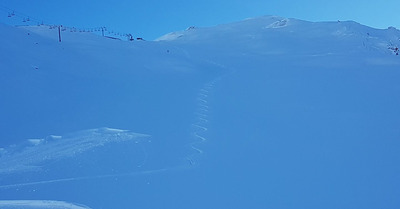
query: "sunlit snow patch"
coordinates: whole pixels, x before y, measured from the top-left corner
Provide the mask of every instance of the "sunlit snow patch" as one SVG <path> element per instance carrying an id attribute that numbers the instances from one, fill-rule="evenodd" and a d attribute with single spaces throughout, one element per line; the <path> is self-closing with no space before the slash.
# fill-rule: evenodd
<path id="1" fill-rule="evenodd" d="M 156 39 L 155 41 L 170 41 L 175 40 L 183 36 L 184 34 L 183 30 L 182 32 L 175 32 L 169 33 L 163 36 Z"/>

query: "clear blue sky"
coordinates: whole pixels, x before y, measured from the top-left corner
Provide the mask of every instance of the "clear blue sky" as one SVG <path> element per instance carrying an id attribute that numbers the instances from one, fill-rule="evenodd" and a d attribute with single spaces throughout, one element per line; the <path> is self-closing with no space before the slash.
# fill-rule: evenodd
<path id="1" fill-rule="evenodd" d="M 42 20 L 48 24 L 60 24 L 70 26 L 87 28 L 105 26 L 117 32 L 124 33 L 131 33 L 135 36 L 151 40 L 170 32 L 185 29 L 190 26 L 197 26 L 202 27 L 238 21 L 245 18 L 266 15 L 275 15 L 313 21 L 353 20 L 365 25 L 377 28 L 386 28 L 390 25 L 400 29 L 400 0 L 387 0 L 383 2 L 359 0 L 348 1 L 342 0 L 331 1 L 309 0 L 298 1 L 288 0 L 271 1 L 231 0 L 204 0 L 200 1 L 186 0 L 171 0 L 167 1 L 153 0 L 136 1 L 132 0 L 117 0 L 113 1 L 97 0 L 71 0 L 67 1 L 55 0 L 0 0 L 0 6 L 6 7 L 36 19 Z M 4 7 L 0 13 L 4 17 Z M 4 22 L 5 18 L 1 17 L 0 21 Z"/>

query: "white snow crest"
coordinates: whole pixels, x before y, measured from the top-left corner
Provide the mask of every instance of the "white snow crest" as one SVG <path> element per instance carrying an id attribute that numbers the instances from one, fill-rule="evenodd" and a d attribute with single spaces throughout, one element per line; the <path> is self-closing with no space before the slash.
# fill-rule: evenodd
<path id="1" fill-rule="evenodd" d="M 0 200 L 0 208 L 5 209 L 17 208 L 32 209 L 62 209 L 90 209 L 89 207 L 81 204 L 78 204 L 61 201 L 47 200 Z"/>
<path id="2" fill-rule="evenodd" d="M 156 39 L 155 41 L 170 41 L 175 40 L 183 36 L 184 35 L 184 31 L 179 31 L 181 32 L 175 32 L 169 33 Z"/>

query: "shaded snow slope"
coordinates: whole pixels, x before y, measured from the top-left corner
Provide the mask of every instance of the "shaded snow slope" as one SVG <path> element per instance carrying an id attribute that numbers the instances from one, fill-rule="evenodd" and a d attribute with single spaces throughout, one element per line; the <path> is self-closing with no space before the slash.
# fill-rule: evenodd
<path id="1" fill-rule="evenodd" d="M 2 153 L 6 153 L 11 146 L 19 147 L 28 139 L 41 139 L 50 135 L 66 135 L 77 131 L 103 127 L 112 127 L 151 135 L 154 142 L 149 148 L 139 144 L 132 148 L 131 158 L 138 157 L 137 163 L 127 169 L 114 168 L 85 172 L 90 176 L 115 174 L 141 172 L 147 170 L 161 169 L 187 163 L 186 154 L 193 152 L 189 145 L 191 124 L 196 103 L 196 94 L 201 86 L 216 75 L 221 74 L 220 67 L 212 63 L 202 62 L 201 58 L 191 57 L 181 48 L 166 43 L 144 42 L 127 42 L 110 39 L 85 33 L 81 34 L 62 31 L 62 43 L 58 42 L 57 29 L 48 26 L 14 27 L 1 25 L 1 49 L 0 94 L 1 100 L 0 107 L 1 141 Z M 26 148 L 22 147 L 22 154 L 4 155 L 2 161 L 15 158 L 12 166 L 9 162 L 1 163 L 3 173 L 27 170 L 34 172 L 34 166 L 48 168 L 50 161 L 23 159 Z M 2 185 L 49 181 L 55 178 L 70 179 L 69 172 L 58 174 L 39 175 L 25 174 L 33 177 L 24 181 L 2 178 Z M 103 154 L 81 155 L 70 160 L 71 170 L 77 170 L 83 156 L 90 159 Z M 107 149 L 111 156 L 110 162 L 117 160 L 119 153 L 115 147 L 99 150 L 105 153 Z M 146 167 L 139 166 L 142 161 L 146 161 Z M 39 154 L 33 157 L 49 157 Z M 107 140 L 116 141 L 115 136 Z M 152 151 L 158 154 L 151 156 Z M 175 137 L 179 140 L 169 140 Z M 85 149 L 78 146 L 77 149 Z"/>
<path id="2" fill-rule="evenodd" d="M 63 32 L 63 41 L 58 43 L 58 37 L 49 37 L 48 34 L 54 33 L 56 29 L 50 29 L 47 26 L 14 28 L 2 25 L 1 31 L 9 31 L 1 34 L 2 62 L 0 63 L 2 78 L 3 116 L 1 120 L 5 129 L 12 130 L 11 127 L 18 127 L 34 132 L 35 134 L 42 136 L 53 133 L 35 133 L 36 129 L 61 126 L 54 129 L 59 134 L 89 128 L 108 126 L 110 117 L 121 121 L 122 118 L 132 118 L 133 120 L 142 113 L 139 109 L 146 107 L 147 110 L 153 106 L 158 109 L 158 105 L 175 99 L 173 95 L 167 95 L 167 92 L 174 92 L 179 85 L 192 82 L 186 78 L 201 77 L 200 69 L 212 69 L 213 65 L 209 63 L 201 63 L 198 58 L 189 57 L 184 50 L 169 44 L 155 43 L 154 42 L 124 42 L 84 33 L 80 36 L 74 33 Z M 12 140 L 28 137 L 28 131 L 21 132 L 24 136 L 18 136 L 16 133 L 2 133 L 8 135 L 6 138 L 12 137 Z M 163 91 L 166 97 L 162 98 L 151 98 L 154 94 L 164 95 L 159 91 Z M 61 127 L 77 126 L 71 130 L 63 130 Z M 98 114 L 105 111 L 105 114 Z M 146 123 L 142 121 L 136 123 Z"/>
<path id="3" fill-rule="evenodd" d="M 62 31 L 62 42 L 58 42 L 58 29 L 48 26 L 12 27 L 0 24 L 0 151 L 0 199 L 13 199 L 62 200 L 68 202 L 78 202 L 92 208 L 377 208 L 398 208 L 400 191 L 399 173 L 400 103 L 400 56 L 396 56 L 396 49 L 400 44 L 400 31 L 396 29 L 378 30 L 350 21 L 317 23 L 273 16 L 266 16 L 207 28 L 191 27 L 187 30 L 168 34 L 153 42 L 143 41 L 121 41 L 86 33 Z"/>

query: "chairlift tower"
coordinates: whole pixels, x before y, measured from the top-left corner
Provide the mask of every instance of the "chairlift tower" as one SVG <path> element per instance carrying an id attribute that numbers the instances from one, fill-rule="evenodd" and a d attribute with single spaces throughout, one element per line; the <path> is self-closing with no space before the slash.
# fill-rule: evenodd
<path id="1" fill-rule="evenodd" d="M 61 42 L 61 29 L 62 25 L 58 26 L 58 32 L 59 38 L 59 42 Z"/>

